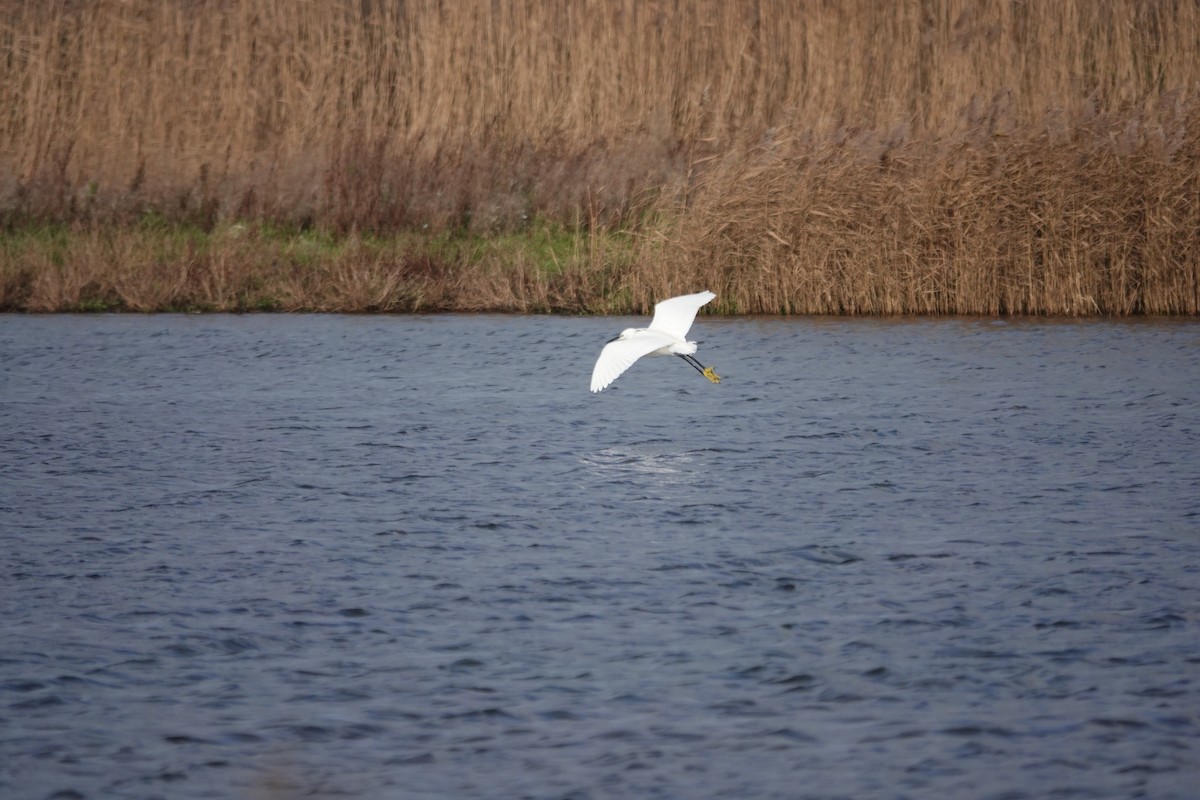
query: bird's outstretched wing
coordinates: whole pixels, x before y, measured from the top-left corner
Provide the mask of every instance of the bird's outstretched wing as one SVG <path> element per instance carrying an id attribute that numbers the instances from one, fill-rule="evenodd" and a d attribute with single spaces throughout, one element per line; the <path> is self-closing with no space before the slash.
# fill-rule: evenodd
<path id="1" fill-rule="evenodd" d="M 661 331 L 683 340 L 693 323 L 699 309 L 717 296 L 708 290 L 699 293 L 669 298 L 656 304 L 653 318 L 649 326 L 650 330 Z"/>
<path id="2" fill-rule="evenodd" d="M 661 332 L 646 330 L 641 330 L 633 338 L 612 340 L 604 347 L 594 366 L 590 388 L 591 392 L 599 392 L 608 386 L 634 363 L 640 358 L 658 349 L 674 343 L 674 338 Z"/>

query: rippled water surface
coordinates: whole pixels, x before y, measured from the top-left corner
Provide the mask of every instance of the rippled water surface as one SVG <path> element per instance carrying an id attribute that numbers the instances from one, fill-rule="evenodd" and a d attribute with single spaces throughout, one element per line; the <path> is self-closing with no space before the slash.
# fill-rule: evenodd
<path id="1" fill-rule="evenodd" d="M 725 382 L 713 387 L 679 359 L 645 359 L 599 396 L 586 388 L 601 343 L 633 320 L 599 318 L 251 316 L 0 317 L 0 796 L 16 798 L 1004 798 L 1195 798 L 1200 771 L 1200 326 L 1193 322 L 792 321 L 700 319 L 692 333 Z"/>

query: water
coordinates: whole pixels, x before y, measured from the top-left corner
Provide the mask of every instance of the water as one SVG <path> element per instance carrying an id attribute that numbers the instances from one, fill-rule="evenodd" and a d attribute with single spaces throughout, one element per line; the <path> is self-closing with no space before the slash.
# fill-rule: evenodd
<path id="1" fill-rule="evenodd" d="M 700 320 L 692 333 L 725 381 L 714 387 L 677 359 L 644 360 L 600 396 L 586 391 L 598 347 L 632 320 L 498 317 L 183 316 L 0 317 L 0 796 L 18 798 L 520 798 L 1193 798 L 1200 770 L 1200 327 L 1193 322 L 1071 323 Z"/>

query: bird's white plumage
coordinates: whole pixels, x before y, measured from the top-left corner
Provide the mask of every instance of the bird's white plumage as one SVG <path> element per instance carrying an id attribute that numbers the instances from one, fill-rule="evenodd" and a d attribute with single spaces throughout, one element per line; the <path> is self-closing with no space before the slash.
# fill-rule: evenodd
<path id="1" fill-rule="evenodd" d="M 637 337 L 613 340 L 605 346 L 595 365 L 591 381 L 591 392 L 602 391 L 639 359 L 657 350 L 668 347 L 675 343 L 675 339 L 665 333 L 642 329 Z"/>
<path id="2" fill-rule="evenodd" d="M 679 339 L 684 339 L 694 321 L 699 309 L 717 296 L 713 292 L 705 291 L 699 293 L 671 298 L 657 302 L 649 329 L 664 332 Z"/>
<path id="3" fill-rule="evenodd" d="M 701 307 L 716 297 L 714 293 L 706 291 L 672 298 L 656 303 L 653 319 L 648 328 L 627 329 L 604 347 L 594 366 L 590 388 L 592 392 L 599 392 L 608 386 L 639 359 L 653 353 L 690 355 L 696 353 L 696 343 L 687 341 L 685 337 Z"/>

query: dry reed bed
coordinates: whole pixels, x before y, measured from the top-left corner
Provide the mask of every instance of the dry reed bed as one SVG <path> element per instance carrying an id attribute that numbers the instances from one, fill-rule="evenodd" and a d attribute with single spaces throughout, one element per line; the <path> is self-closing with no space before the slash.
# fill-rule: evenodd
<path id="1" fill-rule="evenodd" d="M 1195 314 L 1200 308 L 1200 101 L 1132 113 L 1094 116 L 1065 128 L 1050 117 L 1044 126 L 1000 131 L 983 126 L 963 135 L 932 140 L 888 140 L 870 134 L 848 139 L 778 143 L 721 163 L 703 178 L 696 200 L 670 233 L 679 265 L 668 281 L 656 274 L 640 284 L 642 300 L 690 285 L 709 286 L 733 308 L 780 313 L 863 314 Z"/>
<path id="2" fill-rule="evenodd" d="M 782 313 L 1198 313 L 1200 4 L 1143 0 L 822 2 L 685 0 L 478 4 L 268 0 L 112 0 L 49 5 L 0 0 L 0 50 L 8 67 L 0 86 L 0 222 L 11 241 L 0 253 L 0 308 L 34 310 L 81 307 L 366 310 L 645 310 L 658 295 L 707 285 L 719 293 L 724 311 Z M 408 238 L 369 245 L 355 235 L 421 231 L 492 235 L 545 222 L 574 229 L 579 253 L 566 264 L 547 264 L 532 250 L 454 261 Z M 280 222 L 348 237 L 318 258 L 289 254 L 255 225 Z M 17 232 L 43 223 L 64 223 L 68 241 L 49 248 Z M 138 227 L 148 212 L 170 224 L 200 228 L 200 241 Z"/>

